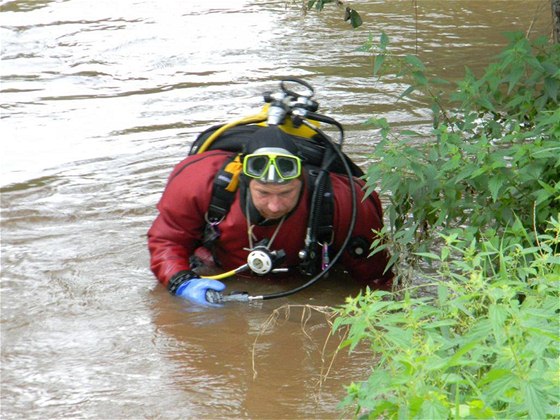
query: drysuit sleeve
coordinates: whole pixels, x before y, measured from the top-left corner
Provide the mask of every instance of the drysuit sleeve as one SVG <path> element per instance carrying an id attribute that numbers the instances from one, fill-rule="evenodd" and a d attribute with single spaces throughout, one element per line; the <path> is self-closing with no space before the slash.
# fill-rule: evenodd
<path id="1" fill-rule="evenodd" d="M 148 246 L 150 253 L 150 268 L 159 281 L 165 285 L 173 275 L 180 271 L 190 269 L 189 259 L 201 242 L 205 224 L 205 214 L 208 208 L 211 196 L 214 175 L 224 162 L 224 156 L 218 156 L 209 151 L 208 154 L 190 156 L 175 167 L 168 180 L 167 185 L 157 206 L 159 213 L 148 232 Z"/>
<path id="2" fill-rule="evenodd" d="M 378 196 L 374 191 L 364 199 L 363 180 L 354 179 L 357 197 L 356 201 L 357 209 L 356 223 L 350 240 L 342 257 L 342 264 L 354 279 L 363 284 L 378 289 L 390 289 L 393 276 L 391 270 L 386 270 L 389 257 L 387 252 L 380 252 L 370 257 L 370 247 L 376 236 L 374 232 L 383 229 L 383 218 L 382 207 Z M 352 204 L 350 188 L 347 177 L 331 174 L 331 180 L 333 185 L 334 203 L 335 207 L 333 223 L 335 234 L 335 248 L 339 249 L 346 236 L 352 213 Z"/>

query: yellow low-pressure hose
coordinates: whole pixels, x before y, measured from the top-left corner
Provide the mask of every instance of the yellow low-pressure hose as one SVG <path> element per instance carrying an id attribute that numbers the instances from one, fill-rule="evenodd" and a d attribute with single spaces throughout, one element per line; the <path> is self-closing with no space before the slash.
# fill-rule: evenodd
<path id="1" fill-rule="evenodd" d="M 196 154 L 205 152 L 210 146 L 222 133 L 231 128 L 240 125 L 244 125 L 248 124 L 261 122 L 266 120 L 268 116 L 267 112 L 263 110 L 261 113 L 251 116 L 246 117 L 239 120 L 228 123 L 216 130 L 201 146 L 198 150 Z"/>
<path id="2" fill-rule="evenodd" d="M 263 111 L 255 115 L 246 117 L 239 120 L 228 123 L 218 129 L 213 133 L 208 138 L 200 147 L 196 154 L 205 152 L 222 133 L 235 126 L 263 122 L 268 118 L 268 114 L 265 108 Z M 233 270 L 219 274 L 210 276 L 200 276 L 203 278 L 218 280 L 230 277 L 247 269 L 249 265 L 245 264 Z"/>
<path id="3" fill-rule="evenodd" d="M 233 270 L 219 274 L 211 276 L 201 276 L 201 278 L 205 278 L 210 279 L 219 280 L 230 277 L 241 272 L 246 270 L 248 268 L 248 264 L 245 264 Z"/>

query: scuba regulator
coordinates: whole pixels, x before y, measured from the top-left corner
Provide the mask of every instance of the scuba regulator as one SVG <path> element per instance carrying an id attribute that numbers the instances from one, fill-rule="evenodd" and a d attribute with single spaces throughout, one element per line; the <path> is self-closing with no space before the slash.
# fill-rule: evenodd
<path id="1" fill-rule="evenodd" d="M 257 244 L 250 252 L 247 259 L 247 266 L 254 274 L 263 275 L 270 273 L 284 272 L 288 270 L 287 268 L 275 268 L 285 260 L 286 255 L 283 250 L 270 250 L 268 247 L 268 240 L 264 239 Z"/>

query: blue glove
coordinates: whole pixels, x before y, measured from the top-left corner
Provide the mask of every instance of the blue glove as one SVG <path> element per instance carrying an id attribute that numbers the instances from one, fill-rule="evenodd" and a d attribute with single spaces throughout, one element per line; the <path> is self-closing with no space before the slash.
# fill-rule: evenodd
<path id="1" fill-rule="evenodd" d="M 206 296 L 207 290 L 214 290 L 220 292 L 224 290 L 226 286 L 221 282 L 216 280 L 203 278 L 191 278 L 180 285 L 176 290 L 175 295 L 188 300 L 194 303 L 209 306 L 214 306 L 207 300 Z"/>

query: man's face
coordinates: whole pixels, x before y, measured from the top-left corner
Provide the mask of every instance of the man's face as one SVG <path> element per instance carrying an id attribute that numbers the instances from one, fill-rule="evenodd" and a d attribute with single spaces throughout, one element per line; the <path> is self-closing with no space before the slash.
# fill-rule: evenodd
<path id="1" fill-rule="evenodd" d="M 287 214 L 294 209 L 297 204 L 302 184 L 301 179 L 295 179 L 284 184 L 265 184 L 255 180 L 251 180 L 249 184 L 249 188 L 253 203 L 255 207 L 264 218 L 269 219 L 278 219 Z"/>

